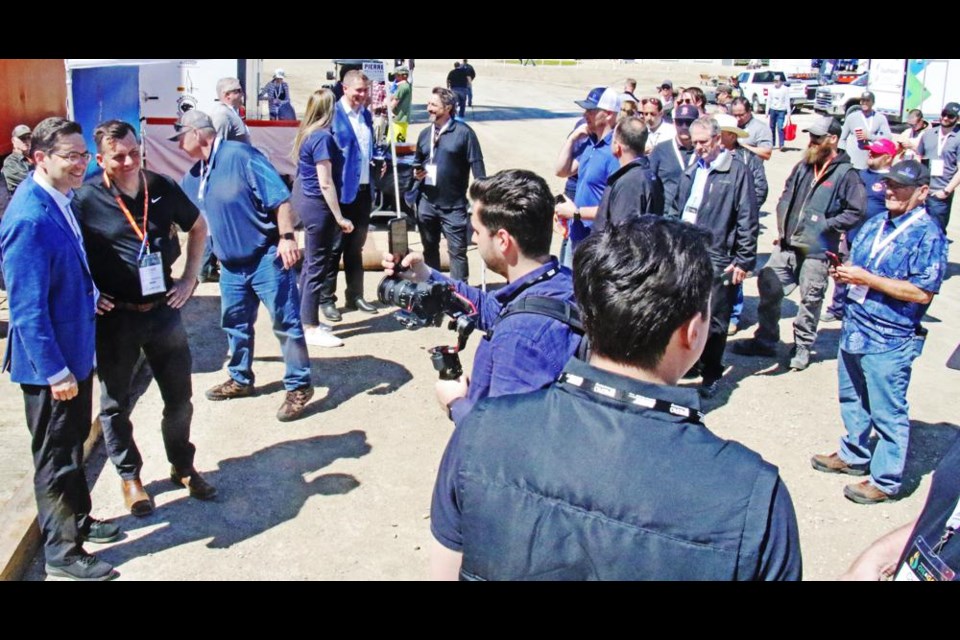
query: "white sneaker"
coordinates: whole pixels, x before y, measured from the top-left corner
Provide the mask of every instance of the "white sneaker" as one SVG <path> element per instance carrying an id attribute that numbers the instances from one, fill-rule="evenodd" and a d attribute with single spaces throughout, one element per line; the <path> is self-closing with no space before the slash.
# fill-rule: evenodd
<path id="1" fill-rule="evenodd" d="M 304 328 L 305 340 L 308 345 L 333 348 L 343 346 L 343 340 L 333 334 L 330 327 L 326 325 L 321 325 L 317 327 L 310 327 Z"/>

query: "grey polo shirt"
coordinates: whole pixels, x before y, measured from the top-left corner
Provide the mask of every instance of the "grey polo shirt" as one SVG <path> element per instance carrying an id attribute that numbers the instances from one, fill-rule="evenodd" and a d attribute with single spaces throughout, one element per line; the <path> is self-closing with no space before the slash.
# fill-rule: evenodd
<path id="1" fill-rule="evenodd" d="M 226 140 L 231 140 L 251 144 L 248 128 L 235 110 L 219 101 L 209 114 L 219 136 Z"/>
<path id="2" fill-rule="evenodd" d="M 755 115 L 751 118 L 743 128 L 748 132 L 748 137 L 739 141 L 741 145 L 746 145 L 755 146 L 763 148 L 773 148 L 773 142 L 772 134 L 769 125 L 758 120 Z"/>
<path id="3" fill-rule="evenodd" d="M 931 173 L 930 191 L 937 191 L 946 187 L 957 171 L 957 165 L 958 147 L 960 147 L 960 134 L 956 126 L 947 136 L 943 143 L 942 152 L 938 150 L 941 127 L 928 127 L 921 136 L 918 148 L 918 152 L 924 160 L 943 160 L 943 174 L 935 177 Z"/>

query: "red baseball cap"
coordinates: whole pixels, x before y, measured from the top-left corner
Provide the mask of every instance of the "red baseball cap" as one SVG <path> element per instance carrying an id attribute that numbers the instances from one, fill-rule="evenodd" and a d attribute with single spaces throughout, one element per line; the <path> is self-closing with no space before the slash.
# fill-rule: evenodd
<path id="1" fill-rule="evenodd" d="M 869 151 L 879 155 L 896 155 L 897 151 L 897 145 L 889 139 L 881 138 L 873 141 L 868 147 Z"/>

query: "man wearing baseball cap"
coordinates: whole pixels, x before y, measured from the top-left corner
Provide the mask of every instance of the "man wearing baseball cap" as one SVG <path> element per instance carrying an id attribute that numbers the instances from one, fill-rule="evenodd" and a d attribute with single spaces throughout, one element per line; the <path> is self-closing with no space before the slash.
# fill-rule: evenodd
<path id="1" fill-rule="evenodd" d="M 209 113 L 218 134 L 225 139 L 250 144 L 250 137 L 248 128 L 240 117 L 239 110 L 243 102 L 244 91 L 238 78 L 226 77 L 218 80 L 216 88 L 219 101 Z"/>
<path id="2" fill-rule="evenodd" d="M 909 440 L 910 424 L 906 397 L 914 359 L 921 354 L 927 331 L 920 323 L 934 296 L 938 293 L 947 268 L 947 243 L 942 231 L 923 206 L 929 193 L 930 171 L 914 159 L 894 164 L 885 180 L 886 213 L 868 219 L 857 234 L 848 263 L 830 270 L 833 278 L 849 286 L 838 359 L 840 413 L 846 430 L 838 451 L 828 455 L 814 455 L 810 462 L 815 470 L 859 476 L 869 474 L 869 479 L 845 487 L 844 496 L 862 505 L 887 501 L 899 492 Z M 879 437 L 873 453 L 868 446 L 873 428 Z"/>
<path id="3" fill-rule="evenodd" d="M 675 137 L 659 142 L 650 155 L 650 168 L 662 184 L 663 190 L 665 215 L 679 217 L 679 212 L 677 208 L 676 197 L 682 173 L 696 162 L 689 126 L 699 117 L 699 112 L 694 105 L 682 104 L 677 107 L 674 119 Z"/>
<path id="4" fill-rule="evenodd" d="M 778 237 L 768 262 L 758 275 L 760 299 L 758 310 L 759 327 L 751 340 L 734 344 L 733 351 L 742 355 L 775 357 L 777 353 L 782 299 L 796 288 L 800 290 L 800 306 L 793 325 L 795 342 L 789 368 L 801 371 L 809 366 L 810 353 L 817 336 L 817 328 L 828 277 L 828 252 L 838 253 L 841 234 L 858 224 L 864 215 L 866 195 L 862 181 L 846 153 L 836 148 L 842 128 L 839 122 L 829 116 L 818 118 L 805 132 L 809 133 L 810 141 L 803 158 L 791 172 L 777 206 Z"/>
<path id="5" fill-rule="evenodd" d="M 657 89 L 662 105 L 663 116 L 667 122 L 671 122 L 673 115 L 674 103 L 675 95 L 672 81 L 668 80 L 664 80 L 656 89 Z"/>
<path id="6" fill-rule="evenodd" d="M 875 96 L 871 91 L 865 91 L 860 98 L 860 110 L 852 112 L 846 117 L 840 136 L 839 148 L 845 150 L 849 156 L 854 167 L 859 171 L 867 168 L 868 147 L 874 141 L 881 138 L 892 138 L 892 133 L 885 115 L 874 111 Z"/>
<path id="7" fill-rule="evenodd" d="M 584 100 L 573 101 L 577 106 L 584 110 L 584 114 L 577 122 L 574 128 L 565 140 L 560 152 L 555 169 L 555 175 L 567 178 L 563 192 L 566 198 L 572 201 L 575 197 L 579 180 L 578 172 L 574 171 L 570 173 L 568 163 L 576 162 L 588 145 L 596 142 L 596 135 L 593 129 L 598 100 L 604 91 L 605 87 L 595 87 L 589 92 Z M 569 225 L 565 219 L 560 219 L 564 234 L 559 254 L 559 259 L 562 266 L 572 268 L 572 251 L 569 238 Z"/>
<path id="8" fill-rule="evenodd" d="M 29 154 L 32 133 L 30 127 L 24 124 L 19 124 L 12 130 L 11 139 L 13 150 L 4 161 L 2 169 L 8 191 L 12 194 L 33 168 L 28 158 Z"/>
<path id="9" fill-rule="evenodd" d="M 954 191 L 960 186 L 960 174 L 957 170 L 957 159 L 960 140 L 957 129 L 957 123 L 960 116 L 960 105 L 956 102 L 948 102 L 942 109 L 940 127 L 929 127 L 921 137 L 917 150 L 931 172 L 930 193 L 926 203 L 928 212 L 938 223 L 946 235 L 948 226 Z"/>
<path id="10" fill-rule="evenodd" d="M 590 228 L 598 210 L 609 177 L 619 169 L 619 163 L 612 153 L 613 132 L 620 109 L 620 93 L 615 87 L 607 87 L 594 103 L 591 99 L 593 91 L 585 101 L 577 101 L 578 105 L 585 109 L 584 119 L 592 124 L 592 132 L 596 140 L 587 144 L 578 159 L 573 158 L 573 149 L 579 140 L 588 136 L 590 132 L 586 126 L 581 126 L 570 135 L 562 148 L 558 161 L 557 177 L 568 177 L 576 173 L 578 177 L 577 189 L 572 202 L 567 198 L 555 208 L 558 219 L 570 221 L 570 241 L 573 248 L 590 233 Z"/>
<path id="11" fill-rule="evenodd" d="M 250 145 L 225 139 L 217 133 L 211 118 L 198 110 L 191 110 L 181 116 L 172 140 L 178 140 L 180 149 L 197 162 L 182 178 L 181 188 L 205 216 L 211 231 L 215 250 L 222 263 L 220 282 L 223 327 L 230 347 L 227 381 L 206 391 L 206 398 L 216 402 L 254 394 L 254 327 L 260 302 L 268 308 L 286 367 L 283 384 L 287 394 L 276 418 L 284 422 L 299 418 L 314 393 L 309 357 L 299 311 L 300 299 L 293 268 L 302 256 L 294 234 L 294 213 L 289 203 L 290 192 L 276 170 L 262 153 Z"/>
<path id="12" fill-rule="evenodd" d="M 896 144 L 889 139 L 881 138 L 871 143 L 868 147 L 867 168 L 858 171 L 866 189 L 866 211 L 865 220 L 886 211 L 886 191 L 885 180 L 898 150 Z M 821 321 L 828 322 L 842 320 L 847 292 L 845 284 L 837 282 L 834 287 L 832 302 L 820 317 Z M 849 255 L 849 250 L 860 224 L 844 233 L 841 241 L 839 255 L 844 258 Z"/>

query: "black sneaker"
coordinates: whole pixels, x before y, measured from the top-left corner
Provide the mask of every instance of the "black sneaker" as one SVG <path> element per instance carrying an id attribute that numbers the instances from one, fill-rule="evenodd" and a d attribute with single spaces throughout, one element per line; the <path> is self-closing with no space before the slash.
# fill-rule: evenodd
<path id="1" fill-rule="evenodd" d="M 702 399 L 709 399 L 715 397 L 719 391 L 719 387 L 720 379 L 709 381 L 705 379 L 697 391 Z"/>
<path id="2" fill-rule="evenodd" d="M 82 541 L 101 544 L 109 543 L 118 540 L 121 536 L 121 530 L 116 524 L 106 521 L 97 520 L 92 518 L 88 518 L 89 525 L 86 530 L 80 532 L 80 537 Z"/>
<path id="3" fill-rule="evenodd" d="M 759 341 L 755 337 L 749 340 L 735 343 L 731 346 L 733 352 L 740 355 L 752 356 L 777 357 L 777 350 L 776 346 L 772 346 Z"/>
<path id="4" fill-rule="evenodd" d="M 90 554 L 84 554 L 72 563 L 60 566 L 45 563 L 45 570 L 48 576 L 67 578 L 78 581 L 108 581 L 116 578 L 120 575 L 110 564 Z"/>

